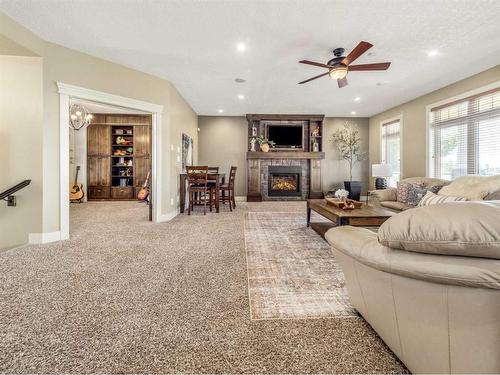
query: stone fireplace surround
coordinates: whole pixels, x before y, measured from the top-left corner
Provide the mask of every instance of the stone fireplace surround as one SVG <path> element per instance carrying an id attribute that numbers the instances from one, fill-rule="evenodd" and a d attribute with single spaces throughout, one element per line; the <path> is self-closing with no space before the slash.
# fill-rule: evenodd
<path id="1" fill-rule="evenodd" d="M 321 178 L 321 160 L 325 158 L 322 148 L 323 123 L 324 115 L 273 114 L 247 114 L 248 128 L 247 175 L 248 182 L 247 201 L 278 200 L 301 200 L 323 198 Z M 301 148 L 276 148 L 266 152 L 257 151 L 252 148 L 252 139 L 257 136 L 267 138 L 269 125 L 291 125 L 300 122 L 303 127 L 303 143 Z M 300 195 L 269 195 L 269 166 L 284 167 L 293 167 L 300 168 Z"/>
<path id="2" fill-rule="evenodd" d="M 247 201 L 284 200 L 304 200 L 310 198 L 323 198 L 321 179 L 321 161 L 324 157 L 324 152 L 302 152 L 289 151 L 285 152 L 270 152 L 266 153 L 260 152 L 247 152 L 248 178 L 248 188 Z M 300 167 L 301 173 L 301 196 L 269 196 L 268 192 L 269 186 L 269 166 L 291 166 Z"/>

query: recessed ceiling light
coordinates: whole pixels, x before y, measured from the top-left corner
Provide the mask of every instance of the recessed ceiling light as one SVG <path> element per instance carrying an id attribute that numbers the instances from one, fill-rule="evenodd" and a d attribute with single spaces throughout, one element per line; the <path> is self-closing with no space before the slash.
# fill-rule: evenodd
<path id="1" fill-rule="evenodd" d="M 225 111 L 223 109 L 219 109 L 218 111 L 219 113 L 223 113 Z"/>
<path id="2" fill-rule="evenodd" d="M 237 83 L 245 83 L 246 81 L 245 79 L 241 78 L 235 78 L 234 82 L 235 81 Z"/>
<path id="3" fill-rule="evenodd" d="M 353 100 L 356 102 L 360 101 L 362 99 L 359 97 L 357 97 Z"/>
<path id="4" fill-rule="evenodd" d="M 245 99 L 245 95 L 241 94 L 240 94 L 237 96 L 239 100 L 241 100 Z"/>
<path id="5" fill-rule="evenodd" d="M 351 115 L 355 115 L 357 113 L 355 111 L 351 111 Z"/>
<path id="6" fill-rule="evenodd" d="M 382 83 L 381 82 L 377 82 L 376 85 L 378 86 L 382 86 Z"/>
<path id="7" fill-rule="evenodd" d="M 246 45 L 242 42 L 240 42 L 236 44 L 236 48 L 238 52 L 245 52 L 246 50 Z"/>
<path id="8" fill-rule="evenodd" d="M 427 52 L 428 57 L 433 57 L 438 55 L 440 53 L 436 50 L 431 50 Z"/>

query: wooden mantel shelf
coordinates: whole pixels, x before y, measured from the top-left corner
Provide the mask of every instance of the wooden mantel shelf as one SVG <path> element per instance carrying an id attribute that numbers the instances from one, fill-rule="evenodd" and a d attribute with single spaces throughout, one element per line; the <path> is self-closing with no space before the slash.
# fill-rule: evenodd
<path id="1" fill-rule="evenodd" d="M 259 152 L 255 152 L 247 151 L 247 159 L 325 159 L 325 152 L 315 152 L 293 151 L 279 151 Z"/>

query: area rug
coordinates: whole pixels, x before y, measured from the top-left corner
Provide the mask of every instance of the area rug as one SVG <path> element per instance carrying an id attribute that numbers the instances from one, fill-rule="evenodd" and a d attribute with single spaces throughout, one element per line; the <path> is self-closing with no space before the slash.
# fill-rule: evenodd
<path id="1" fill-rule="evenodd" d="M 245 239 L 250 307 L 250 317 L 254 320 L 279 319 L 295 319 L 341 317 L 358 317 L 349 300 L 342 271 L 336 262 L 328 244 L 311 229 L 306 227 L 305 213 L 277 212 L 248 212 L 245 221 Z"/>

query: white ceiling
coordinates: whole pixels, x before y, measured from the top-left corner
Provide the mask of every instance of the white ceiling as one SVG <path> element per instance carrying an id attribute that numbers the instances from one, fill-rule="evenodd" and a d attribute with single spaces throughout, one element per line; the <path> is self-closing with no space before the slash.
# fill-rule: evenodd
<path id="1" fill-rule="evenodd" d="M 173 83 L 199 115 L 218 115 L 218 109 L 224 109 L 224 115 L 241 115 L 247 113 L 322 113 L 332 116 L 350 116 L 353 110 L 357 116 L 369 116 L 499 64 L 500 58 L 500 1 L 494 0 L 230 0 L 223 1 L 173 0 L 166 1 L 153 0 L 0 0 L 0 9 L 44 39 L 165 78 Z M 297 82 L 321 73 L 323 69 L 296 63 L 303 58 L 326 63 L 332 56 L 331 49 L 343 46 L 348 53 L 361 39 L 373 43 L 372 56 L 363 55 L 356 63 L 392 61 L 392 65 L 387 72 L 352 72 L 348 75 L 349 86 L 340 90 L 334 80 L 323 78 L 301 86 Z M 243 53 L 235 51 L 237 42 L 245 43 L 247 50 Z M 431 58 L 426 55 L 429 50 L 438 50 L 439 54 Z M 247 80 L 241 84 L 233 82 L 238 76 Z M 237 94 L 245 94 L 245 100 L 238 100 Z M 356 96 L 362 99 L 354 103 Z"/>

